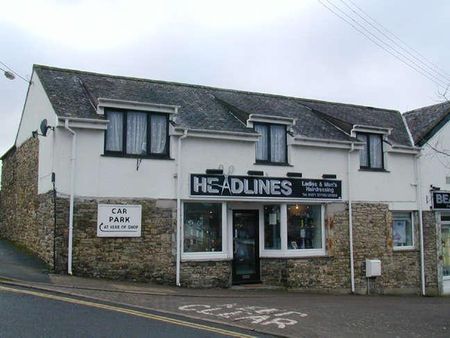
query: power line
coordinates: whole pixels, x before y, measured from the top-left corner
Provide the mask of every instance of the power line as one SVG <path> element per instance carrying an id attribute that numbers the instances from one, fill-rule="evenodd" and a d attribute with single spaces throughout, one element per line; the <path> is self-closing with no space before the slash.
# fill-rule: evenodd
<path id="1" fill-rule="evenodd" d="M 30 84 L 31 82 L 31 80 L 29 80 L 19 74 L 6 64 L 4 62 L 0 61 L 0 65 L 1 64 L 5 67 L 11 72 L 15 75 L 22 79 L 23 80 Z M 2 71 L 6 72 L 6 70 L 2 69 Z"/>
<path id="2" fill-rule="evenodd" d="M 370 16 L 350 0 L 347 0 L 361 12 L 364 16 L 359 13 L 344 0 L 338 0 L 341 2 L 355 14 L 363 20 L 382 35 L 390 41 L 396 46 L 419 62 L 425 67 L 429 70 L 437 75 L 446 81 L 450 81 L 450 75 L 443 70 L 440 70 L 438 66 L 434 64 L 422 56 L 418 57 L 409 51 L 410 50 L 415 51 L 416 54 L 421 54 L 416 51 L 410 47 L 398 37 Z M 370 20 L 366 19 L 367 16 Z M 392 35 L 396 40 L 391 37 Z M 396 42 L 397 39 L 400 43 Z M 379 26 L 380 28 L 376 27 Z M 405 47 L 401 46 L 404 45 Z"/>
<path id="3" fill-rule="evenodd" d="M 433 78 L 435 83 L 441 86 L 445 86 L 447 83 L 440 79 L 419 65 L 413 60 L 399 51 L 381 39 L 376 35 L 369 30 L 363 25 L 358 21 L 344 11 L 329 0 L 326 0 L 328 3 L 345 16 L 351 20 L 362 29 L 374 38 L 379 41 L 379 43 L 383 44 L 385 48 L 382 49 L 386 50 L 386 46 L 392 53 L 398 54 L 394 56 L 398 59 L 405 59 L 409 62 L 408 65 L 415 70 L 418 71 L 417 67 L 422 71 L 421 74 L 424 75 L 422 72 L 425 72 L 429 77 Z M 338 13 L 332 11 L 336 14 Z M 351 26 L 355 27 L 354 25 Z M 413 64 L 414 66 L 410 65 Z"/>
<path id="4" fill-rule="evenodd" d="M 331 5 L 353 21 L 356 22 L 357 26 L 328 6 L 320 0 L 318 0 L 320 4 L 342 20 L 348 24 L 357 31 L 375 44 L 382 49 L 390 54 L 401 62 L 420 74 L 428 79 L 440 87 L 445 87 L 442 81 L 431 74 L 430 76 L 428 71 L 423 72 L 404 60 L 403 58 L 409 59 L 386 43 L 369 31 L 357 21 L 352 18 L 351 17 L 329 1 L 327 0 Z M 384 46 L 381 44 L 387 45 L 389 50 Z M 370 35 L 366 34 L 365 32 L 369 33 Z M 389 49 L 393 49 L 393 52 Z M 358 27 L 359 25 L 362 29 Z M 399 53 L 400 57 L 397 55 Z M 418 67 L 422 69 L 422 67 Z M 415 64 L 414 62 L 411 63 Z"/>
<path id="5" fill-rule="evenodd" d="M 427 63 L 444 74 L 448 77 L 450 77 L 450 74 L 445 70 L 435 63 L 427 59 L 425 56 L 402 40 L 400 37 L 388 29 L 372 17 L 366 12 L 351 0 L 347 0 L 362 13 L 372 21 L 379 26 L 387 33 L 393 37 L 406 47 L 417 55 Z"/>

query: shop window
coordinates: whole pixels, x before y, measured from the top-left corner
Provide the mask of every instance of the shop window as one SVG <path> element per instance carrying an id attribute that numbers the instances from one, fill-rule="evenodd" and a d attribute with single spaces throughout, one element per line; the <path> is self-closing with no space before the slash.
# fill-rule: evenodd
<path id="1" fill-rule="evenodd" d="M 264 249 L 274 250 L 275 249 L 281 249 L 280 224 L 280 205 L 265 205 L 264 208 Z"/>
<path id="2" fill-rule="evenodd" d="M 162 114 L 121 110 L 106 110 L 106 117 L 109 121 L 105 135 L 105 155 L 137 157 L 156 157 L 165 158 L 169 157 L 168 115 Z"/>
<path id="3" fill-rule="evenodd" d="M 392 230 L 394 249 L 409 249 L 414 248 L 414 229 L 412 219 L 412 214 L 407 212 L 406 213 L 398 212 L 393 212 L 393 217 Z"/>
<path id="4" fill-rule="evenodd" d="M 370 134 L 358 133 L 356 138 L 364 143 L 363 149 L 360 150 L 360 167 L 363 169 L 368 169 L 381 170 L 384 168 L 383 149 L 383 140 L 382 135 L 378 134 Z"/>
<path id="5" fill-rule="evenodd" d="M 322 229 L 321 210 L 321 206 L 317 205 L 312 205 L 296 204 L 287 206 L 287 245 L 289 250 L 310 249 L 322 249 Z"/>
<path id="6" fill-rule="evenodd" d="M 256 144 L 256 163 L 262 163 L 287 164 L 287 146 L 286 126 L 282 125 L 259 123 L 255 123 L 254 126 L 255 131 L 261 135 Z"/>
<path id="7" fill-rule="evenodd" d="M 184 203 L 184 253 L 205 252 L 218 252 L 222 251 L 222 205 L 219 203 Z"/>

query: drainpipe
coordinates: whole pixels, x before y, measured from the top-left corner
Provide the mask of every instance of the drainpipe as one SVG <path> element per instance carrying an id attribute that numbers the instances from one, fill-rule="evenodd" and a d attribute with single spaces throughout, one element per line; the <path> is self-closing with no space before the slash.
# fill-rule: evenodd
<path id="1" fill-rule="evenodd" d="M 355 149 L 353 141 L 351 144 L 351 148 L 348 153 L 347 160 L 347 175 L 348 205 L 349 237 L 350 259 L 350 263 L 351 285 L 351 293 L 354 294 L 355 292 L 354 263 L 353 244 L 353 233 L 352 210 L 351 187 L 351 173 L 350 169 L 351 161 L 351 154 Z"/>
<path id="2" fill-rule="evenodd" d="M 77 135 L 75 131 L 69 127 L 69 119 L 65 119 L 65 129 L 69 131 L 72 135 L 71 160 L 70 186 L 70 196 L 69 219 L 69 227 L 68 250 L 68 274 L 72 276 L 72 255 L 73 233 L 73 219 L 74 203 L 75 175 L 76 153 L 76 137 Z"/>
<path id="3" fill-rule="evenodd" d="M 177 187 L 176 191 L 177 199 L 177 218 L 176 241 L 176 285 L 181 287 L 180 278 L 181 254 L 181 222 L 182 224 L 181 215 L 181 178 L 182 172 L 181 168 L 182 160 L 181 146 L 182 140 L 188 136 L 188 132 L 185 128 L 183 135 L 178 138 L 177 161 Z"/>
<path id="4" fill-rule="evenodd" d="M 416 197 L 418 205 L 419 219 L 420 244 L 420 264 L 421 270 L 420 268 L 421 278 L 421 290 L 422 296 L 426 296 L 425 283 L 425 274 L 424 251 L 424 243 L 423 220 L 422 194 L 421 177 L 421 172 L 419 162 L 419 158 L 422 156 L 419 153 L 415 158 L 415 163 L 417 179 L 416 180 Z"/>

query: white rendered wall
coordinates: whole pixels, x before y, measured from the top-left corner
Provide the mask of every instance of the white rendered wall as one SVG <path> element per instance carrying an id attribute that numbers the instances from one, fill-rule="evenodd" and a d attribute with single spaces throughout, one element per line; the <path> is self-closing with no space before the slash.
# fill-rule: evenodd
<path id="1" fill-rule="evenodd" d="M 32 77 L 32 83 L 29 88 L 26 99 L 18 131 L 15 145 L 18 147 L 32 136 L 32 131 L 38 130 L 40 134 L 40 124 L 43 119 L 47 119 L 49 126 L 54 126 L 56 122 L 56 115 L 39 78 L 35 72 Z M 46 137 L 39 136 L 39 156 L 38 179 L 38 193 L 43 193 L 52 189 L 51 174 L 53 171 L 53 154 L 54 134 L 50 129 Z"/>
<path id="2" fill-rule="evenodd" d="M 445 154 L 450 154 L 450 124 L 448 123 L 438 131 L 422 148 L 422 154 L 419 160 L 422 184 L 422 204 L 425 211 L 431 207 L 430 192 L 430 187 L 431 185 L 439 187 L 443 190 L 450 191 L 450 184 L 446 184 L 446 177 L 450 177 L 450 156 Z"/>

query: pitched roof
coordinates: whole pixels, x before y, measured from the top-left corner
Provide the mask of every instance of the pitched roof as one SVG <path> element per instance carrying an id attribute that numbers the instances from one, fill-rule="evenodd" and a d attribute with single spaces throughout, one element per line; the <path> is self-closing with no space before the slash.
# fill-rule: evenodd
<path id="1" fill-rule="evenodd" d="M 345 141 L 356 140 L 348 135 L 352 126 L 356 124 L 394 129 L 389 139 L 393 143 L 406 146 L 411 146 L 406 128 L 398 111 L 347 104 L 304 99 L 270 94 L 249 92 L 195 85 L 108 75 L 36 65 L 34 69 L 38 75 L 57 115 L 64 117 L 100 118 L 95 109 L 98 98 L 104 98 L 181 106 L 176 121 L 179 126 L 187 128 L 255 133 L 245 125 L 249 114 L 274 115 L 298 119 L 293 131 L 298 135 L 308 137 Z"/>
<path id="2" fill-rule="evenodd" d="M 443 127 L 450 118 L 450 102 L 447 101 L 442 103 L 420 108 L 404 113 L 404 115 L 412 135 L 414 141 L 416 145 L 421 146 L 427 142 L 431 137 Z"/>

